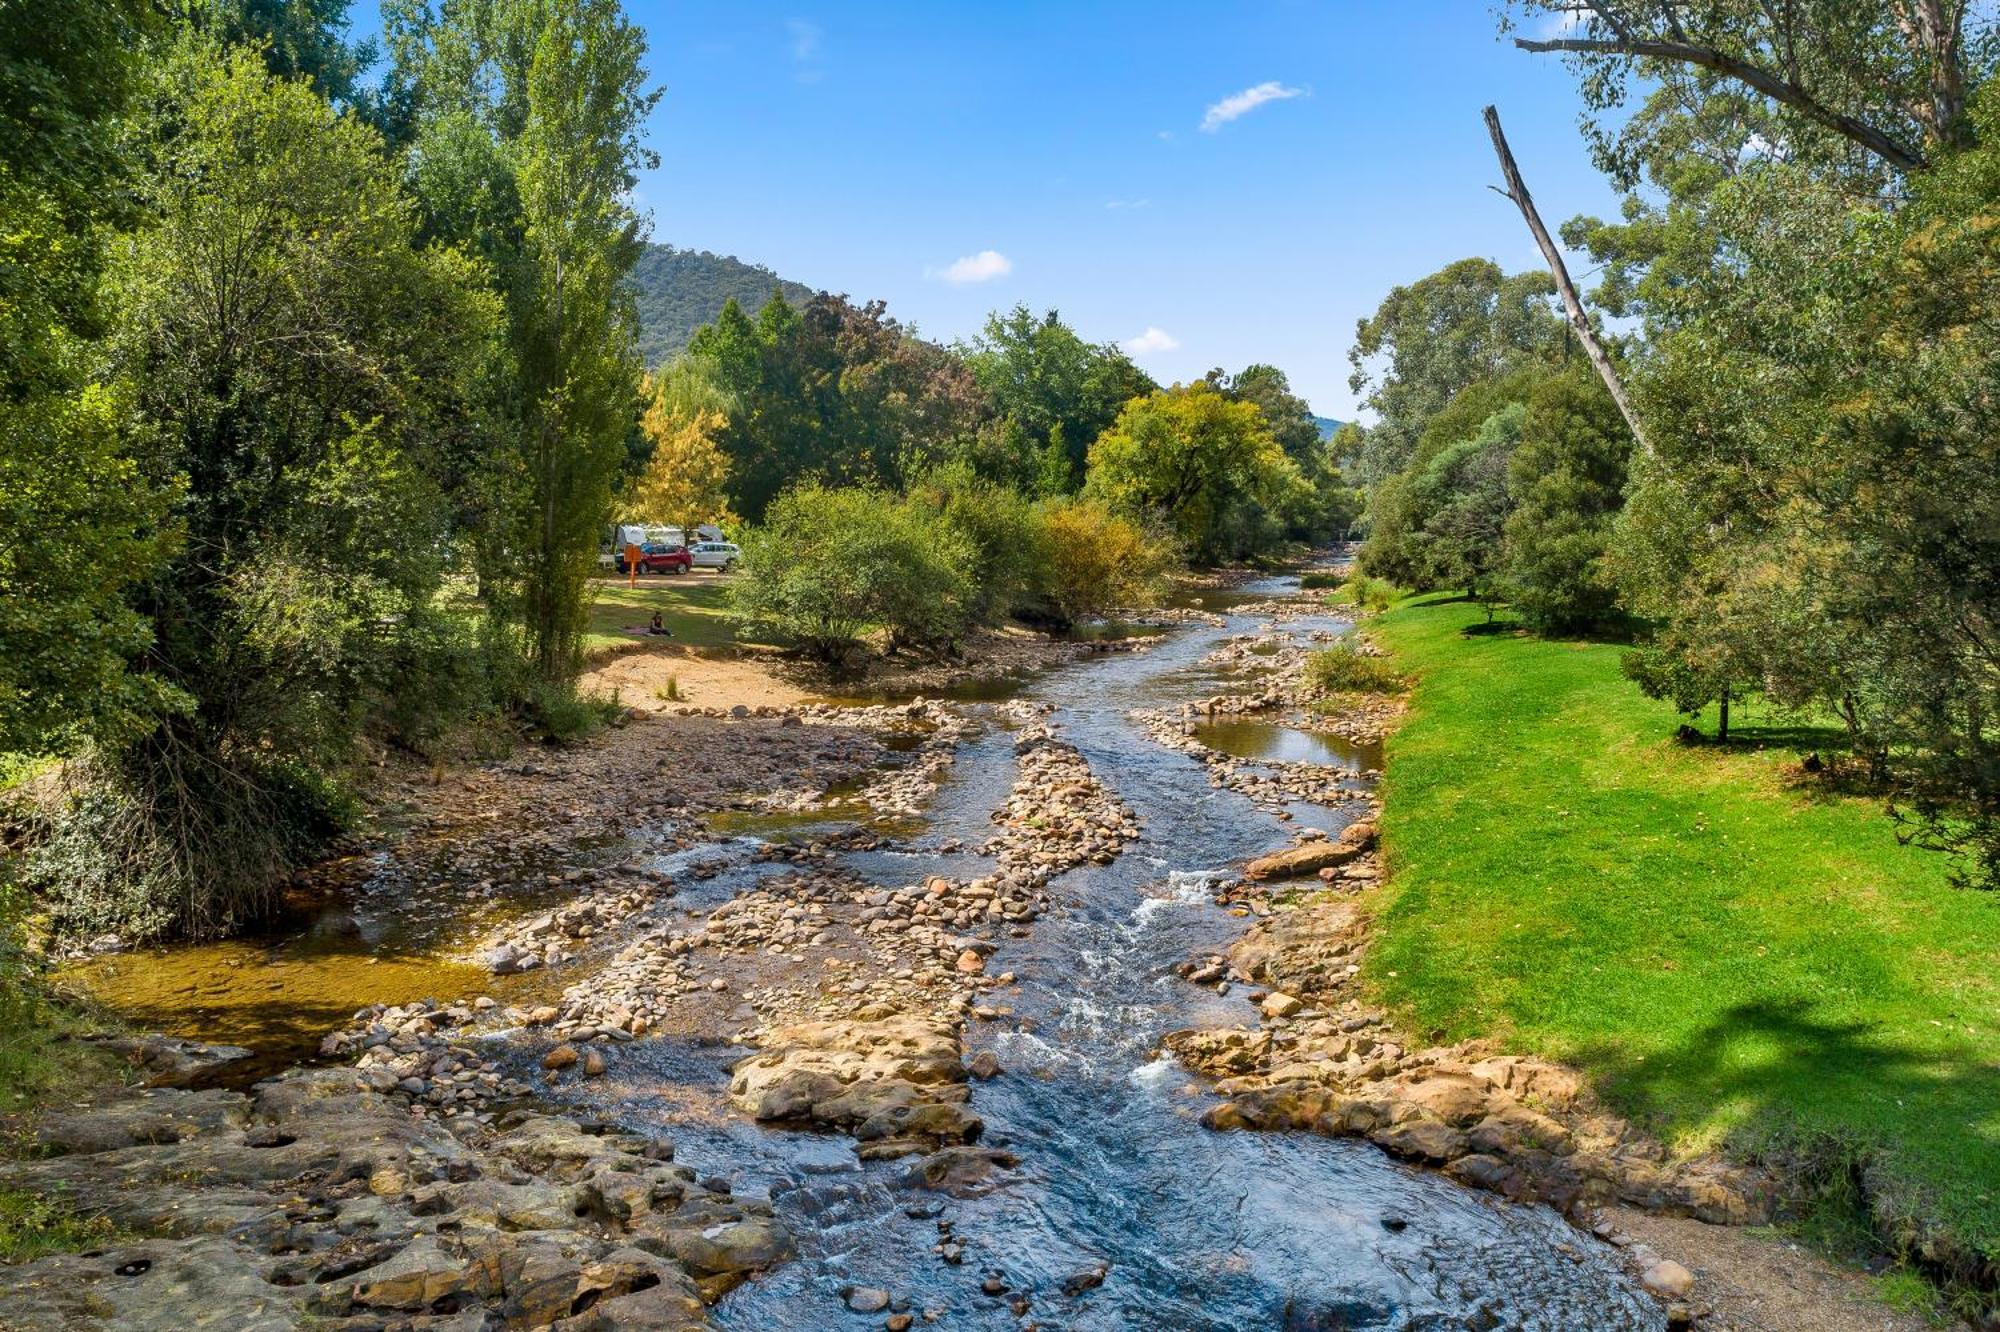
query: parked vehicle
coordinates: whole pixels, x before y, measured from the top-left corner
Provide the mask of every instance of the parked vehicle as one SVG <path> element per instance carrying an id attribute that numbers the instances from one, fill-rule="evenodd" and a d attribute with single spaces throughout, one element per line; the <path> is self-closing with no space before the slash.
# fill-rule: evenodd
<path id="1" fill-rule="evenodd" d="M 663 543 L 650 542 L 640 545 L 639 572 L 647 574 L 686 574 L 693 565 L 693 557 L 686 547 Z M 625 552 L 621 550 L 614 555 L 616 570 L 622 574 L 629 570 Z"/>
<path id="2" fill-rule="evenodd" d="M 733 543 L 713 541 L 695 543 L 690 549 L 693 567 L 718 570 L 724 572 L 732 571 L 739 563 L 741 558 L 741 548 Z"/>

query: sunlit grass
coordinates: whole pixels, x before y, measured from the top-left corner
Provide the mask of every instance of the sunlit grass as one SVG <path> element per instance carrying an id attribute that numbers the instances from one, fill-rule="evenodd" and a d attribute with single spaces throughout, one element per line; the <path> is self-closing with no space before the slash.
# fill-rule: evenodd
<path id="1" fill-rule="evenodd" d="M 641 575 L 635 588 L 623 577 L 594 580 L 590 627 L 585 640 L 586 649 L 592 651 L 650 641 L 643 634 L 635 635 L 627 630 L 646 627 L 656 610 L 671 633 L 669 642 L 696 647 L 724 646 L 749 642 L 738 633 L 739 625 L 726 605 L 729 578 L 697 570 L 685 575 Z"/>
<path id="2" fill-rule="evenodd" d="M 1682 1144 L 1781 1154 L 1832 1142 L 1866 1164 L 1874 1191 L 1896 1215 L 1932 1219 L 1989 1254 L 2000 1249 L 2000 896 L 1953 889 L 1938 856 L 1899 844 L 1879 801 L 1828 794 L 1797 769 L 1803 751 L 1837 748 L 1838 736 L 1736 716 L 1737 744 L 1684 746 L 1671 739 L 1680 718 L 1621 678 L 1618 646 L 1476 631 L 1486 613 L 1461 601 L 1425 597 L 1396 606 L 1370 631 L 1418 681 L 1409 722 L 1390 742 L 1383 827 L 1394 878 L 1379 899 L 1383 936 L 1369 963 L 1373 983 L 1421 1029 L 1454 1037 L 1499 1033 L 1518 1046 L 1578 1062 L 1616 1103 Z"/>

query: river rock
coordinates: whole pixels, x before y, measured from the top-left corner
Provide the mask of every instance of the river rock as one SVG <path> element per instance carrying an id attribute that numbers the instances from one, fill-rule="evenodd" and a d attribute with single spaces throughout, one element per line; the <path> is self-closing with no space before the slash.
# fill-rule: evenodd
<path id="1" fill-rule="evenodd" d="M 889 1306 L 891 1296 L 887 1290 L 877 1287 L 854 1287 L 847 1292 L 845 1303 L 851 1311 L 863 1314 L 871 1314 L 883 1311 Z"/>
<path id="2" fill-rule="evenodd" d="M 984 1123 L 964 1106 L 967 1094 L 956 1025 L 912 1017 L 892 1017 L 871 1021 L 827 1021 L 781 1027 L 767 1034 L 761 1052 L 738 1062 L 731 1071 L 731 1103 L 762 1121 L 805 1120 L 851 1131 L 879 1157 L 976 1138 Z"/>
<path id="3" fill-rule="evenodd" d="M 252 1057 L 253 1051 L 243 1047 L 204 1043 L 155 1033 L 135 1036 L 95 1036 L 87 1038 L 90 1043 L 118 1054 L 141 1075 L 144 1085 L 157 1088 L 184 1088 L 228 1065 Z"/>
<path id="4" fill-rule="evenodd" d="M 1293 847 L 1251 861 L 1244 869 L 1245 878 L 1255 881 L 1295 878 L 1309 876 L 1331 867 L 1341 866 L 1362 856 L 1372 849 L 1376 839 L 1376 826 L 1371 820 L 1350 824 L 1337 839 L 1307 841 Z"/>
<path id="5" fill-rule="evenodd" d="M 1693 1274 L 1681 1264 L 1671 1260 L 1661 1260 L 1648 1267 L 1641 1277 L 1641 1284 L 1650 1292 L 1664 1299 L 1673 1300 L 1683 1299 L 1692 1291 L 1695 1281 Z"/>

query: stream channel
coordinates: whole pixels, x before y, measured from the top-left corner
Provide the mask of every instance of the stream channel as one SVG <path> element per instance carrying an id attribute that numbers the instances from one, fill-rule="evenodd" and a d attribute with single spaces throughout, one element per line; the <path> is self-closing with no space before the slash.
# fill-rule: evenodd
<path id="1" fill-rule="evenodd" d="M 1491 1329 L 1584 1332 L 1663 1328 L 1660 1308 L 1630 1286 L 1606 1250 L 1544 1208 L 1510 1205 L 1392 1161 L 1372 1145 L 1304 1135 L 1208 1132 L 1196 1122 L 1212 1098 L 1157 1045 L 1162 1033 L 1188 1026 L 1256 1025 L 1250 1002 L 1185 983 L 1171 968 L 1188 957 L 1224 949 L 1245 923 L 1212 903 L 1212 881 L 1287 840 L 1285 825 L 1238 794 L 1210 787 L 1201 763 L 1153 743 L 1127 714 L 1242 688 L 1240 677 L 1210 675 L 1200 662 L 1216 645 L 1261 623 L 1227 606 L 1297 592 L 1288 577 L 1205 598 L 1228 623 L 1181 627 L 1152 649 L 1058 669 L 1025 682 L 1015 696 L 1056 705 L 1050 720 L 1142 819 L 1142 837 L 1109 867 L 1083 866 L 1054 882 L 1060 905 L 999 951 L 989 969 L 1019 976 L 1001 1019 L 969 1025 L 967 1051 L 993 1050 L 1006 1074 L 974 1085 L 972 1106 L 988 1123 L 982 1143 L 1018 1153 L 1022 1166 L 986 1197 L 946 1201 L 896 1188 L 894 1165 L 857 1166 L 847 1139 L 758 1127 L 728 1112 L 720 1095 L 737 1049 L 692 1050 L 660 1040 L 628 1047 L 616 1084 L 576 1084 L 594 1113 L 674 1139 L 679 1160 L 771 1198 L 801 1243 L 800 1259 L 737 1289 L 714 1312 L 719 1326 L 744 1331 L 881 1326 L 841 1306 L 849 1287 L 885 1288 L 905 1307 L 954 1329 L 1180 1330 Z M 995 724 L 963 746 L 912 850 L 850 854 L 848 865 L 886 887 L 991 871 L 980 856 L 924 849 L 955 839 L 977 845 L 1015 778 L 1012 738 Z M 1379 765 L 1379 750 L 1341 751 L 1331 737 L 1233 722 L 1224 738 L 1241 755 Z M 1354 810 L 1294 806 L 1294 822 L 1336 829 Z M 1066 1278 L 1104 1266 L 1103 1285 L 1073 1299 L 1061 1293 Z M 1292 619 L 1279 630 L 1299 636 L 1348 626 L 1335 618 Z M 936 1256 L 941 1219 L 964 1249 L 962 1266 Z M 998 1274 L 1008 1295 L 984 1294 L 987 1275 Z M 1016 1293 L 1033 1295 L 1025 1316 L 1009 1307 Z"/>
<path id="2" fill-rule="evenodd" d="M 1019 681 L 1013 696 L 1055 705 L 1050 720 L 1140 817 L 1143 835 L 1109 866 L 1087 865 L 1052 881 L 1057 902 L 1023 939 L 1007 939 L 989 966 L 1020 978 L 986 1002 L 1005 1005 L 998 1019 L 969 1023 L 967 1055 L 990 1049 L 1005 1073 L 972 1086 L 972 1107 L 987 1123 L 982 1145 L 1016 1152 L 1021 1162 L 984 1195 L 959 1200 L 899 1187 L 896 1164 L 859 1165 L 847 1137 L 758 1126 L 726 1105 L 727 1070 L 743 1049 L 650 1037 L 625 1046 L 613 1076 L 553 1091 L 578 1111 L 673 1140 L 677 1160 L 748 1195 L 768 1196 L 800 1245 L 798 1258 L 730 1292 L 712 1312 L 717 1326 L 737 1332 L 882 1328 L 884 1315 L 849 1312 L 842 1299 L 852 1287 L 883 1288 L 920 1328 L 1332 1332 L 1336 1329 L 1519 1329 L 1523 1332 L 1657 1332 L 1664 1313 L 1620 1272 L 1613 1253 L 1543 1207 L 1513 1205 L 1395 1162 L 1370 1144 L 1297 1134 L 1206 1131 L 1197 1120 L 1214 1097 L 1157 1047 L 1163 1033 L 1189 1026 L 1257 1025 L 1243 989 L 1224 995 L 1175 976 L 1175 963 L 1225 949 L 1246 923 L 1212 901 L 1215 880 L 1288 841 L 1287 825 L 1239 794 L 1211 786 L 1201 762 L 1152 742 L 1130 714 L 1244 689 L 1243 677 L 1210 672 L 1201 661 L 1216 645 L 1265 623 L 1236 605 L 1297 594 L 1297 579 L 1276 577 L 1203 598 L 1227 622 L 1180 626 L 1146 652 L 1116 653 Z M 1012 738 L 989 685 L 958 701 L 988 723 L 963 744 L 919 831 L 890 851 L 850 852 L 846 864 L 885 888 L 992 872 L 989 860 L 945 845 L 982 843 L 1016 776 Z M 1210 728 L 1206 741 L 1241 757 L 1338 763 L 1362 782 L 1381 754 L 1310 733 L 1237 720 Z M 681 885 L 675 909 L 707 910 L 777 867 L 752 861 L 756 836 L 743 833 L 721 844 L 731 863 L 713 878 Z M 1336 829 L 1362 806 L 1292 808 L 1294 824 Z M 1282 622 L 1275 631 L 1302 637 L 1349 627 L 1331 614 Z M 844 826 L 832 821 L 765 834 L 808 837 Z M 941 1225 L 964 1251 L 958 1265 L 940 1257 Z M 1066 1281 L 1102 1269 L 1101 1284 L 1067 1295 Z M 657 868 L 678 870 L 686 857 L 658 857 Z"/>

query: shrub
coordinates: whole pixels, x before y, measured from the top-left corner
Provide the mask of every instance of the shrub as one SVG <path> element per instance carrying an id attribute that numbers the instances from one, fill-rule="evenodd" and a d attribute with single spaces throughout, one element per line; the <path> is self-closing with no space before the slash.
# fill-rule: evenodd
<path id="1" fill-rule="evenodd" d="M 829 664 L 845 660 L 867 627 L 887 629 L 891 646 L 947 647 L 972 621 L 977 589 L 974 574 L 978 551 L 962 530 L 933 509 L 872 488 L 833 488 L 812 484 L 786 491 L 768 508 L 764 524 L 746 536 L 743 574 L 731 592 L 734 608 L 746 619 Z"/>
<path id="2" fill-rule="evenodd" d="M 1353 643 L 1344 641 L 1310 655 L 1306 663 L 1304 677 L 1306 684 L 1314 693 L 1322 695 L 1341 692 L 1376 693 L 1396 693 L 1405 688 L 1406 683 L 1386 659 L 1363 651 Z"/>
<path id="3" fill-rule="evenodd" d="M 1395 589 L 1388 580 L 1357 574 L 1336 588 L 1332 600 L 1335 604 L 1352 606 L 1376 613 L 1386 610 L 1395 598 Z"/>
<path id="4" fill-rule="evenodd" d="M 31 817 L 33 837 L 22 866 L 23 882 L 45 893 L 53 929 L 64 936 L 113 931 L 133 940 L 172 934 L 195 938 L 221 937 L 269 915 L 293 868 L 318 857 L 352 820 L 354 805 L 333 782 L 304 764 L 236 752 L 220 759 L 170 726 L 121 751 L 94 750 L 69 764 Z"/>
<path id="5" fill-rule="evenodd" d="M 1334 588 L 1342 586 L 1345 580 L 1342 574 L 1316 570 L 1304 574 L 1300 580 L 1300 587 L 1305 590 L 1316 590 Z"/>
<path id="6" fill-rule="evenodd" d="M 969 623 L 995 626 L 1030 602 L 1047 562 L 1044 526 L 1033 504 L 1016 490 L 977 477 L 968 466 L 961 464 L 930 472 L 911 487 L 909 500 L 934 519 L 954 529 L 973 553 L 965 608 Z"/>
<path id="7" fill-rule="evenodd" d="M 1039 605 L 1048 619 L 1063 628 L 1120 606 L 1135 604 L 1149 597 L 1174 561 L 1169 542 L 1101 503 L 1082 499 L 1050 501 L 1040 508 L 1043 569 L 1040 574 Z"/>

